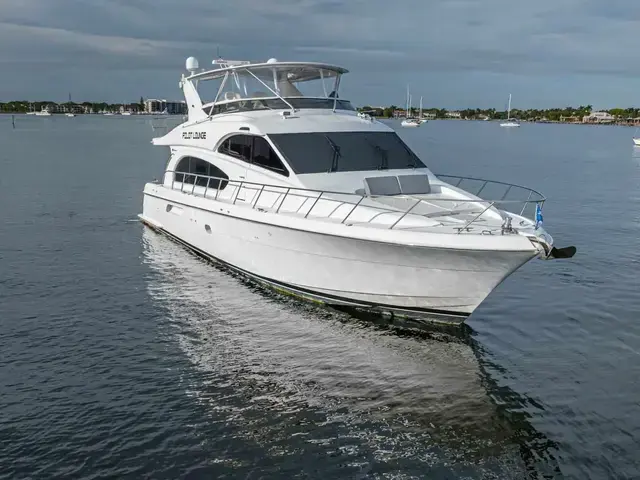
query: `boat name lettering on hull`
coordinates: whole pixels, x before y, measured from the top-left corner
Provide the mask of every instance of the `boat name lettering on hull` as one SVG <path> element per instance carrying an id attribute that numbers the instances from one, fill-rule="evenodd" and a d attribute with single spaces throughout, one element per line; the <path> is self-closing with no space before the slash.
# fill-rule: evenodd
<path id="1" fill-rule="evenodd" d="M 189 131 L 186 131 L 182 132 L 182 138 L 186 140 L 205 140 L 206 138 L 206 133 L 205 131 L 199 132 Z"/>

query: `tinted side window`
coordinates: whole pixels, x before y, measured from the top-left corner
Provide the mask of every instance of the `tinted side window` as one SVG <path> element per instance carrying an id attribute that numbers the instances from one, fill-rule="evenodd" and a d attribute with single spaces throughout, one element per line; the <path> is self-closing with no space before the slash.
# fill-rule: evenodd
<path id="1" fill-rule="evenodd" d="M 289 176 L 289 172 L 283 164 L 276 153 L 271 147 L 265 138 L 257 136 L 253 138 L 252 163 L 256 165 L 285 176 Z"/>
<path id="2" fill-rule="evenodd" d="M 207 161 L 194 157 L 188 156 L 181 159 L 176 168 L 175 181 L 190 184 L 196 183 L 199 186 L 209 186 L 207 187 L 223 190 L 228 183 L 228 175 L 216 166 Z M 216 177 L 214 178 L 205 178 L 207 177 Z"/>
<path id="3" fill-rule="evenodd" d="M 231 137 L 230 137 L 221 144 L 218 150 L 221 153 L 233 156 L 241 159 L 250 162 L 251 156 L 252 136 L 244 135 L 236 135 Z"/>

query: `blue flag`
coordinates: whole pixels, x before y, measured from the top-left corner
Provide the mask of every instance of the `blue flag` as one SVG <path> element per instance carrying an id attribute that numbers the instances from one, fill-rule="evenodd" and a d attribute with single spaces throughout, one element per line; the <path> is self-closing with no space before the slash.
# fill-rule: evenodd
<path id="1" fill-rule="evenodd" d="M 535 226 L 536 229 L 540 226 L 542 225 L 543 221 L 542 209 L 540 204 L 536 204 L 535 221 L 536 221 Z"/>

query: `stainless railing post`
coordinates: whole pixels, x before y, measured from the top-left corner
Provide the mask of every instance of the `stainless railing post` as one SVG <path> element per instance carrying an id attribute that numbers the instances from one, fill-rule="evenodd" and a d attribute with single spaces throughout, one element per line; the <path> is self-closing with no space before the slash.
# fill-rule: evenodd
<path id="1" fill-rule="evenodd" d="M 345 218 L 343 219 L 341 223 L 344 224 L 349 217 L 353 212 L 360 204 L 364 199 L 366 197 L 361 197 L 358 201 L 349 212 Z"/>
<path id="2" fill-rule="evenodd" d="M 509 185 L 503 196 L 500 201 L 504 200 L 510 191 L 513 185 Z"/>
<path id="3" fill-rule="evenodd" d="M 530 200 L 533 193 L 534 192 L 530 190 L 529 193 L 527 200 L 525 201 L 522 209 L 520 213 L 520 216 L 522 216 Z"/>
<path id="4" fill-rule="evenodd" d="M 262 185 L 262 187 L 260 190 L 256 199 L 253 203 L 253 204 L 252 208 L 256 208 L 261 195 L 265 187 L 265 185 Z"/>
<path id="5" fill-rule="evenodd" d="M 307 213 L 308 214 L 305 214 L 304 218 L 307 218 L 308 216 L 311 212 L 319 200 L 322 196 L 324 192 L 320 192 L 320 194 L 316 199 L 312 205 Z"/>
<path id="6" fill-rule="evenodd" d="M 241 181 L 236 192 L 236 194 L 234 198 L 233 204 L 235 205 L 241 189 L 243 185 L 244 182 Z"/>
<path id="7" fill-rule="evenodd" d="M 276 211 L 276 213 L 278 213 L 283 204 L 287 197 L 291 189 L 292 188 L 288 188 L 281 202 Z"/>
<path id="8" fill-rule="evenodd" d="M 412 207 L 405 211 L 403 215 L 395 222 L 388 228 L 391 229 L 392 229 L 414 209 L 418 204 L 422 202 L 421 198 L 420 200 L 419 198 L 414 204 Z"/>
<path id="9" fill-rule="evenodd" d="M 479 214 L 461 228 L 458 228 L 458 234 L 461 234 L 462 231 L 466 229 L 474 222 L 479 218 L 495 204 L 495 200 L 493 203 L 492 201 L 488 207 L 487 207 Z"/>
<path id="10" fill-rule="evenodd" d="M 194 181 L 191 194 L 193 195 L 195 190 L 195 187 L 197 183 L 198 175 L 195 175 Z"/>
<path id="11" fill-rule="evenodd" d="M 475 196 L 476 196 L 480 197 L 479 196 L 483 189 L 487 186 L 488 182 L 489 181 L 485 180 L 483 185 L 478 192 L 477 192 Z"/>

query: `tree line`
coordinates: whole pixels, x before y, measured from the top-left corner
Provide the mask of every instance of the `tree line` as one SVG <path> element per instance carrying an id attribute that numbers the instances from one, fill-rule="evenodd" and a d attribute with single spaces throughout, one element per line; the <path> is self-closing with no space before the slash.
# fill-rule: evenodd
<path id="1" fill-rule="evenodd" d="M 558 121 L 571 118 L 580 118 L 590 115 L 593 110 L 592 105 L 582 105 L 577 107 L 571 107 L 543 109 L 512 109 L 510 117 L 525 120 L 541 120 Z M 455 110 L 464 119 L 484 119 L 499 120 L 507 118 L 507 111 L 500 111 L 493 108 L 489 109 L 476 109 Z M 404 116 L 405 108 L 393 105 L 386 107 L 377 107 L 365 106 L 357 110 L 376 116 L 390 118 L 394 117 L 398 113 Z M 599 110 L 606 112 L 619 119 L 635 118 L 640 117 L 640 108 L 614 108 L 607 110 Z M 446 109 L 430 108 L 423 108 L 423 113 L 431 114 L 440 119 L 448 118 L 449 114 L 454 112 Z M 417 116 L 420 110 L 416 108 L 411 108 L 409 114 Z"/>
<path id="2" fill-rule="evenodd" d="M 94 112 L 105 111 L 115 111 L 122 107 L 133 110 L 144 110 L 144 100 L 141 96 L 139 102 L 125 103 L 89 102 L 83 102 L 79 103 L 75 102 L 56 102 L 43 100 L 31 102 L 25 100 L 21 100 L 5 102 L 0 102 L 0 112 L 13 113 L 25 113 L 31 111 L 39 111 L 45 108 L 49 108 L 63 106 L 81 108 Z"/>

